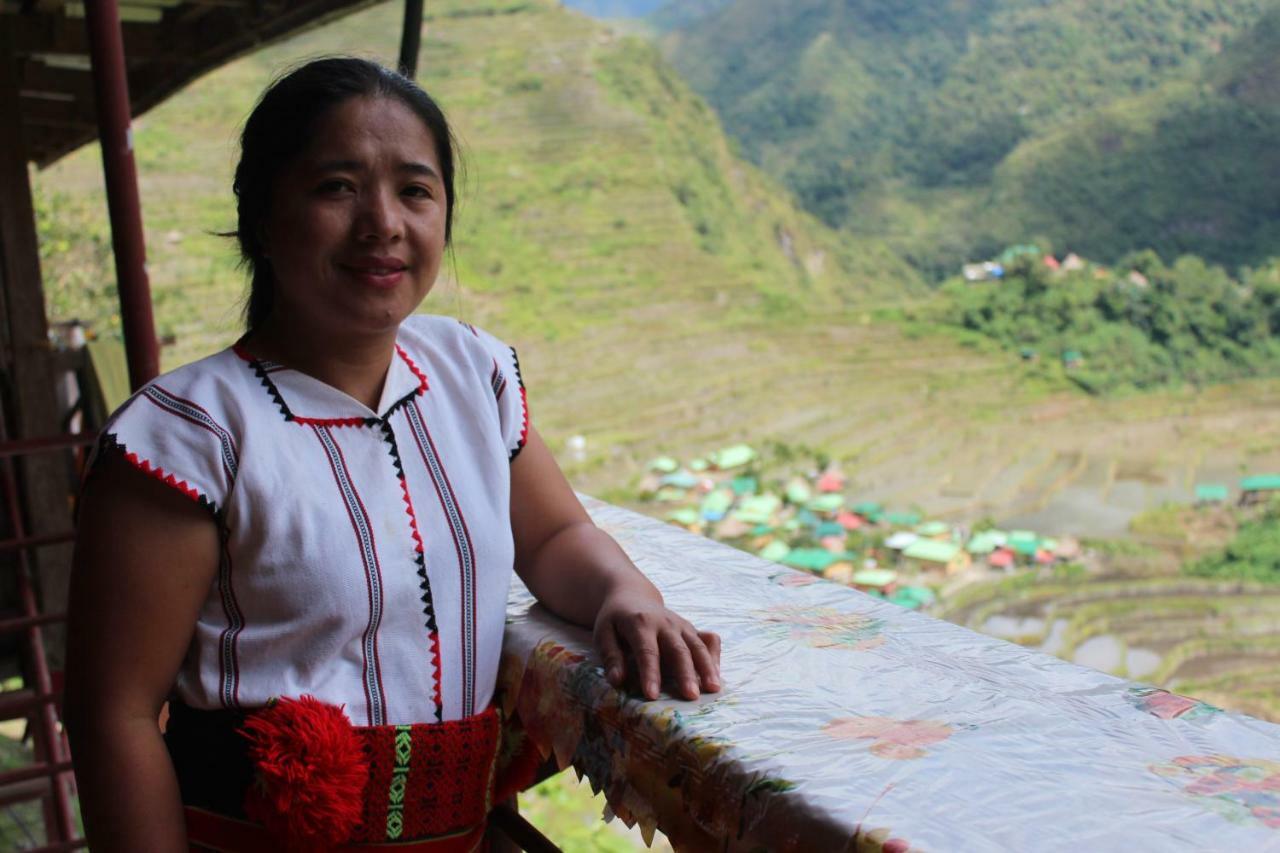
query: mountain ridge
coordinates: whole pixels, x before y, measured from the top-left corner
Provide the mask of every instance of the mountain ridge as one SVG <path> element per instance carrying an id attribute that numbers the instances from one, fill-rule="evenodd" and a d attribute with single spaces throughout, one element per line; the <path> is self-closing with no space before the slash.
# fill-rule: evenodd
<path id="1" fill-rule="evenodd" d="M 1218 3 L 1190 0 L 1075 2 L 1037 5 L 1016 0 L 977 0 L 903 5 L 870 3 L 866 0 L 739 0 L 662 38 L 664 50 L 696 89 L 709 98 L 748 157 L 785 182 L 808 211 L 850 232 L 881 239 L 935 280 L 953 273 L 959 263 L 1053 231 L 1068 246 L 1072 236 L 1065 228 L 1027 227 L 1005 217 L 995 229 L 982 222 L 997 213 L 993 190 L 1001 168 L 1021 145 L 1031 145 L 1105 108 L 1198 76 L 1201 68 L 1277 4 L 1246 0 Z M 1081 246 L 1105 260 L 1148 245 L 1166 253 L 1184 250 L 1177 241 L 1160 241 L 1150 227 L 1120 248 L 1085 239 Z M 1186 245 L 1228 264 L 1240 241 L 1216 247 L 1204 240 Z M 1269 254 L 1255 239 L 1245 260 Z M 1266 49 L 1255 47 L 1253 64 L 1266 63 Z M 1007 173 L 1001 199 L 1010 197 Z"/>

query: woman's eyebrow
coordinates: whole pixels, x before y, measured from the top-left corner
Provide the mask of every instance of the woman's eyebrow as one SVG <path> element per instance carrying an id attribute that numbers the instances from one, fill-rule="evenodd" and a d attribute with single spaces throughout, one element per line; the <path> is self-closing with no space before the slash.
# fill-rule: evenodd
<path id="1" fill-rule="evenodd" d="M 439 180 L 439 174 L 430 166 L 424 163 L 412 162 L 405 162 L 398 165 L 399 170 Z"/>
<path id="2" fill-rule="evenodd" d="M 360 171 L 366 168 L 366 164 L 361 161 L 353 159 L 338 159 L 316 162 L 313 167 L 318 172 L 346 171 L 351 172 Z M 435 179 L 440 180 L 438 172 L 428 164 L 412 161 L 399 163 L 396 170 Z"/>

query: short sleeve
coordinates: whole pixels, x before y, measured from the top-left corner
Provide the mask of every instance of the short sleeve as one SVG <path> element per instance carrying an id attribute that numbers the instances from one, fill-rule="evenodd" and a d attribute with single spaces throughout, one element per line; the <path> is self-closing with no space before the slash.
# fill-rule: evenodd
<path id="1" fill-rule="evenodd" d="M 198 403 L 190 394 L 177 391 L 166 376 L 152 382 L 131 397 L 108 421 L 101 434 L 92 463 L 106 453 L 116 453 L 137 469 L 163 482 L 218 515 L 223 511 L 234 484 L 238 467 L 237 444 L 223 417 L 212 411 L 217 407 Z"/>
<path id="2" fill-rule="evenodd" d="M 483 330 L 473 329 L 483 344 L 492 363 L 489 373 L 489 384 L 497 403 L 502 436 L 511 461 L 520 453 L 527 441 L 529 422 L 527 396 L 516 350 Z"/>

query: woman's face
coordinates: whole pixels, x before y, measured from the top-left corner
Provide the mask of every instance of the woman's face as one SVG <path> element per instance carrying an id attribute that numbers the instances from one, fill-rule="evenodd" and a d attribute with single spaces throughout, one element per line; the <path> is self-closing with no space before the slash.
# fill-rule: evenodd
<path id="1" fill-rule="evenodd" d="M 330 339 L 393 332 L 416 308 L 435 282 L 444 250 L 447 202 L 436 146 L 431 132 L 411 110 L 395 98 L 354 97 L 337 105 L 318 121 L 311 144 L 275 182 L 264 235 L 267 256 L 276 280 L 272 314 L 293 330 Z"/>

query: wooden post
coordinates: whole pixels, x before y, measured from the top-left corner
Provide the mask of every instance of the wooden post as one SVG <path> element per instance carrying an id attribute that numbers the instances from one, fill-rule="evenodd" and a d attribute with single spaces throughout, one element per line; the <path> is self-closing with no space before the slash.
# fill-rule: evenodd
<path id="1" fill-rule="evenodd" d="M 122 324 L 132 390 L 136 390 L 159 373 L 159 350 L 154 328 L 141 209 L 133 151 L 133 138 L 122 32 L 115 0 L 95 0 L 86 6 L 86 23 L 92 64 L 97 118 L 112 237 Z"/>
<path id="2" fill-rule="evenodd" d="M 424 0 L 405 0 L 398 69 L 401 74 L 410 79 L 415 79 L 420 45 Z"/>
<path id="3" fill-rule="evenodd" d="M 6 118 L 0 122 L 0 298 L 7 346 L 2 367 L 8 397 L 3 407 L 13 438 L 34 438 L 54 435 L 62 431 L 54 388 L 53 354 L 48 339 L 35 219 L 20 116 L 16 60 L 10 34 L 0 27 L 0 115 Z M 72 526 L 68 498 L 73 486 L 72 473 L 65 454 L 42 453 L 21 459 L 18 467 L 28 535 L 34 536 L 64 532 Z M 69 573 L 71 546 L 64 544 L 40 548 L 35 554 L 43 611 L 65 611 Z M 44 629 L 52 669 L 61 669 L 65 634 L 60 625 Z"/>

